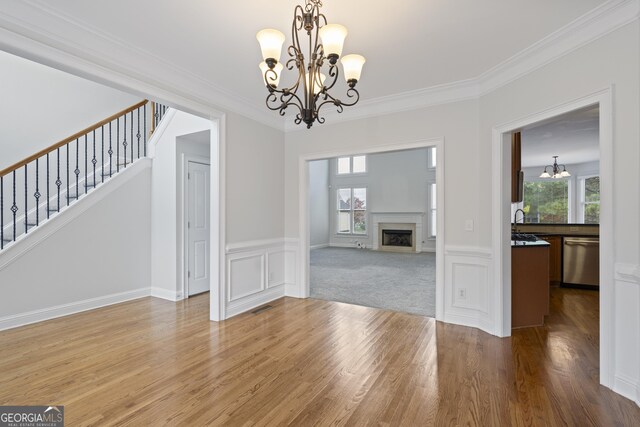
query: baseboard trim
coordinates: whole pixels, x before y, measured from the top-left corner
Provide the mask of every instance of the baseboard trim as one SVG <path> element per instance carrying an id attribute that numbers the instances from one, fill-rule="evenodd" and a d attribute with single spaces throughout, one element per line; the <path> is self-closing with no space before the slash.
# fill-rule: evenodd
<path id="1" fill-rule="evenodd" d="M 182 298 L 178 291 L 171 291 L 166 289 L 155 287 L 150 288 L 150 296 L 174 302 L 181 300 Z"/>
<path id="2" fill-rule="evenodd" d="M 150 296 L 150 288 L 142 288 L 135 290 L 113 294 L 103 296 L 42 309 L 0 318 L 0 330 L 5 330 L 66 316 L 102 307 Z"/>
<path id="3" fill-rule="evenodd" d="M 330 247 L 330 244 L 328 243 L 324 243 L 326 244 L 322 244 L 314 245 L 310 246 L 310 250 L 319 249 Z"/>
<path id="4" fill-rule="evenodd" d="M 226 309 L 227 319 L 237 315 L 285 296 L 285 284 L 270 288 L 263 291 L 235 301 L 229 302 Z"/>
<path id="5" fill-rule="evenodd" d="M 640 382 L 633 379 L 622 374 L 616 374 L 614 380 L 614 384 L 613 391 L 635 402 L 640 407 Z"/>

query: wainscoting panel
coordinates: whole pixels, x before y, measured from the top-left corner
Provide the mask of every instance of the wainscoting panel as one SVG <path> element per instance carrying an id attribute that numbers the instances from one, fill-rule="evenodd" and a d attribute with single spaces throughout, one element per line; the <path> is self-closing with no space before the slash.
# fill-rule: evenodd
<path id="1" fill-rule="evenodd" d="M 492 257 L 491 250 L 487 248 L 465 247 L 457 247 L 447 246 L 445 250 L 445 293 L 444 297 L 445 311 L 445 322 L 480 328 L 486 332 L 493 333 L 493 310 L 490 298 L 494 294 L 495 290 L 492 284 Z"/>
<path id="2" fill-rule="evenodd" d="M 287 248 L 284 239 L 270 239 L 231 244 L 226 247 L 227 263 L 227 284 L 226 318 L 248 311 L 284 296 L 286 287 L 289 280 L 295 281 L 295 260 L 293 266 L 288 265 L 290 257 L 296 258 L 296 253 Z M 294 271 L 293 275 L 289 272 L 292 267 Z"/>
<path id="3" fill-rule="evenodd" d="M 264 272 L 265 260 L 265 253 L 255 252 L 257 253 L 239 254 L 234 254 L 228 258 L 228 267 L 227 271 L 229 276 L 227 293 L 228 297 L 228 303 L 256 293 L 265 289 L 265 276 Z"/>
<path id="4" fill-rule="evenodd" d="M 271 288 L 278 286 L 284 285 L 285 281 L 285 254 L 284 250 L 278 249 L 277 250 L 267 251 L 266 255 L 267 257 L 267 287 Z"/>
<path id="5" fill-rule="evenodd" d="M 640 342 L 640 313 L 635 309 L 640 301 L 640 265 L 617 263 L 615 267 L 615 324 L 621 326 L 616 330 L 615 343 L 615 368 L 613 386 L 614 391 L 632 400 L 640 406 L 640 358 L 640 346 L 635 344 Z"/>

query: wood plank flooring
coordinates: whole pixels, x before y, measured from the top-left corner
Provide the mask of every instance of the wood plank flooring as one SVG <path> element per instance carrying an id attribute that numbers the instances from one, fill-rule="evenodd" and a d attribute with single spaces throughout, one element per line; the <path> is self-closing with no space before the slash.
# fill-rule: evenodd
<path id="1" fill-rule="evenodd" d="M 545 327 L 517 330 L 511 339 L 496 338 L 475 329 L 443 324 L 419 316 L 326 301 L 283 298 L 273 303 L 273 308 L 258 314 L 245 314 L 217 324 L 208 321 L 208 294 L 177 303 L 146 298 L 0 333 L 0 404 L 64 404 L 67 425 L 169 425 L 192 426 L 219 425 L 275 425 L 490 426 L 513 425 L 638 426 L 640 410 L 634 403 L 598 385 L 598 297 L 596 292 L 554 288 L 552 296 L 552 312 Z"/>

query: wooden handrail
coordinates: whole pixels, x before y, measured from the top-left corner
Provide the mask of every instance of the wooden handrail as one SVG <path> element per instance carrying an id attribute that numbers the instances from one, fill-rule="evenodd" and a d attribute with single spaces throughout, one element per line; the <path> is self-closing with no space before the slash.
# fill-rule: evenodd
<path id="1" fill-rule="evenodd" d="M 147 104 L 149 101 L 146 99 L 104 119 L 99 122 L 56 143 L 51 146 L 40 151 L 0 171 L 0 177 L 4 176 L 57 149 L 93 131 L 114 120 Z"/>

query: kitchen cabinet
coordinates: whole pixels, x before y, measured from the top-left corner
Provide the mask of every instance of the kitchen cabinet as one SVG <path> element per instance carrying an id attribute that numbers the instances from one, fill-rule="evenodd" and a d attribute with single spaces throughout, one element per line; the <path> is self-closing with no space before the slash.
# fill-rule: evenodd
<path id="1" fill-rule="evenodd" d="M 551 284 L 558 285 L 562 282 L 562 236 L 540 236 L 539 234 L 538 238 L 542 239 L 550 244 L 549 249 L 549 280 Z"/>
<path id="2" fill-rule="evenodd" d="M 512 135 L 512 145 L 511 147 L 512 155 L 511 188 L 511 199 L 512 203 L 517 203 L 523 201 L 522 186 L 522 182 L 523 178 L 521 170 L 521 132 L 514 132 Z"/>
<path id="3" fill-rule="evenodd" d="M 512 328 L 539 326 L 544 324 L 544 316 L 549 314 L 549 300 L 550 296 L 549 279 L 549 243 L 539 241 L 537 242 L 520 242 L 512 245 Z"/>

